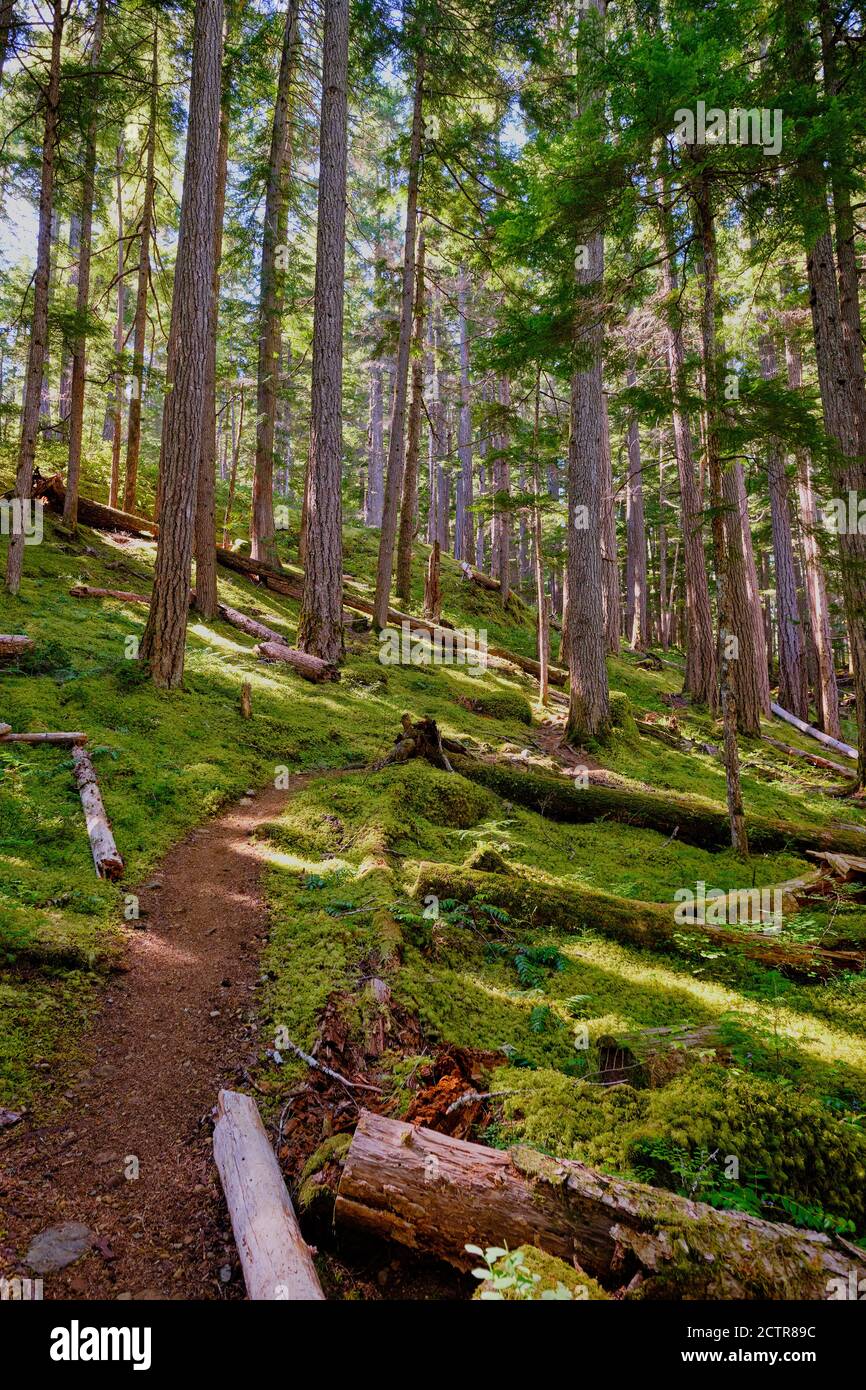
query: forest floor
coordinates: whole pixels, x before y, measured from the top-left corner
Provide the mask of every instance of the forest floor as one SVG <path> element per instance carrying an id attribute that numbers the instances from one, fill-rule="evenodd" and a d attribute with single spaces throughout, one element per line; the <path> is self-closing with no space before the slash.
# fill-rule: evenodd
<path id="1" fill-rule="evenodd" d="M 669 903 L 682 885 L 730 888 L 779 883 L 810 868 L 790 850 L 754 855 L 746 871 L 729 850 L 708 851 L 626 823 L 561 824 L 421 762 L 370 770 L 398 733 L 401 714 L 430 715 L 476 753 L 561 774 L 580 764 L 607 769 L 622 787 L 649 786 L 725 806 L 722 767 L 696 744 L 719 739 L 711 718 L 678 704 L 676 669 L 645 670 L 631 653 L 609 663 L 621 719 L 610 746 L 574 753 L 562 746 L 563 704 L 538 712 L 534 682 L 515 671 L 381 665 L 372 635 L 352 635 L 340 683 L 316 687 L 256 660 L 249 642 L 223 623 L 190 622 L 185 693 L 160 696 L 124 652 L 145 621 L 142 606 L 69 597 L 72 584 L 147 589 L 154 547 L 84 531 L 75 543 L 51 526 L 45 544 L 28 552 L 21 600 L 0 600 L 0 630 L 27 631 L 38 640 L 33 662 L 3 676 L 1 715 L 17 729 L 84 728 L 127 870 L 123 884 L 96 882 L 66 751 L 17 745 L 0 751 L 0 1104 L 24 1116 L 0 1138 L 0 1274 L 24 1273 L 28 1242 L 39 1229 L 79 1221 L 98 1238 L 85 1257 L 46 1279 L 46 1296 L 239 1297 L 243 1289 L 210 1155 L 211 1112 L 222 1083 L 255 1093 L 332 1297 L 466 1297 L 466 1281 L 398 1251 L 335 1243 L 329 1215 L 344 1148 L 363 1102 L 392 1115 L 444 1123 L 445 1102 L 471 1084 L 511 1093 L 499 1104 L 463 1110 L 463 1133 L 499 1146 L 520 1140 L 619 1174 L 784 1219 L 862 1234 L 866 1224 L 866 980 L 848 973 L 823 984 L 787 980 L 730 950 L 639 951 L 575 921 L 547 921 L 534 910 L 503 912 L 482 894 L 442 903 L 429 919 L 416 890 L 422 863 L 457 871 L 490 849 L 529 884 L 568 893 L 602 890 L 636 902 Z M 862 808 L 824 795 L 838 780 L 747 739 L 742 742 L 747 812 L 809 826 L 866 822 Z M 713 1029 L 698 1064 L 669 1067 L 663 1084 L 598 1086 L 599 1043 L 659 1029 Z M 445 614 L 458 624 L 488 628 L 489 641 L 532 655 L 531 615 L 518 604 L 507 614 L 445 561 Z M 795 942 L 866 939 L 866 909 L 846 895 L 788 916 L 783 935 Z M 298 605 L 220 571 L 221 598 L 292 636 Z M 278 1048 L 280 1034 L 379 1089 L 358 1099 Z M 638 733 L 630 714 L 676 724 L 697 746 L 687 754 Z M 353 573 L 371 573 L 375 534 L 356 531 L 348 541 Z M 714 1150 L 739 1156 L 743 1179 L 733 1188 L 706 1160 Z M 144 931 L 122 920 L 129 885 L 163 883 L 140 891 Z M 240 719 L 240 681 L 253 684 L 253 719 Z M 772 734 L 793 746 L 810 745 L 774 720 Z M 274 789 L 275 773 L 287 772 L 291 795 Z M 591 1046 L 578 1052 L 575 1034 L 585 1023 Z M 410 612 L 420 609 L 421 554 Z M 139 1179 L 123 1176 L 129 1156 L 139 1159 Z"/>

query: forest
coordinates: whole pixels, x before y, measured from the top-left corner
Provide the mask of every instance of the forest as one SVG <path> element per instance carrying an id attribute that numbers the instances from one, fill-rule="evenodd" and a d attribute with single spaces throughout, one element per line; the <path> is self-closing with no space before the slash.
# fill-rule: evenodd
<path id="1" fill-rule="evenodd" d="M 866 74 L 863 6 L 841 0 L 0 0 L 0 1300 L 155 1303 L 585 1301 L 618 1305 L 609 1329 L 659 1305 L 796 1303 L 801 1308 L 866 1298 L 866 390 L 861 284 L 866 248 Z M 89 1358 L 61 1338 L 52 1360 Z"/>

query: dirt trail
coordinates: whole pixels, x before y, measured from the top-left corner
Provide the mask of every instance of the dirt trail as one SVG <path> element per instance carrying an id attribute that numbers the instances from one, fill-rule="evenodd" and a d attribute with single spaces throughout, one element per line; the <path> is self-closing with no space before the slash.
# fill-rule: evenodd
<path id="1" fill-rule="evenodd" d="M 44 1275 L 44 1298 L 242 1298 L 243 1284 L 211 1157 L 209 1113 L 222 1083 L 245 1088 L 245 1069 L 257 1052 L 255 1025 L 260 951 L 268 929 L 267 911 L 259 886 L 265 851 L 252 832 L 280 812 L 288 797 L 310 779 L 299 774 L 286 790 L 266 789 L 193 832 L 170 852 L 139 893 L 145 930 L 130 930 L 125 971 L 108 982 L 103 1007 L 89 1035 L 86 1055 L 58 1122 L 38 1129 L 21 1128 L 8 1134 L 0 1163 L 0 1274 L 29 1273 L 22 1261 L 30 1241 L 38 1232 L 62 1222 L 81 1222 L 94 1233 L 94 1247 L 64 1270 Z M 139 1177 L 130 1180 L 128 1155 L 137 1158 Z"/>

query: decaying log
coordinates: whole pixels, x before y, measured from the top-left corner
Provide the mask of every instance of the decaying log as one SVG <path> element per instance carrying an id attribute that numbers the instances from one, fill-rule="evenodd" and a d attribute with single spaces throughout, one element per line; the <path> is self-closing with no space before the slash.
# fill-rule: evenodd
<path id="1" fill-rule="evenodd" d="M 0 660 L 13 659 L 27 652 L 34 650 L 35 646 L 35 640 L 24 635 L 16 634 L 0 634 Z"/>
<path id="2" fill-rule="evenodd" d="M 835 739 L 803 721 L 776 703 L 771 703 L 771 712 L 791 725 L 803 734 L 815 739 L 827 747 L 855 761 L 857 760 L 857 750 L 845 742 Z"/>
<path id="3" fill-rule="evenodd" d="M 708 849 L 726 849 L 731 844 L 727 813 L 698 798 L 689 798 L 671 791 L 645 792 L 629 788 L 591 783 L 587 787 L 575 788 L 564 778 L 468 758 L 454 758 L 454 770 L 480 784 L 486 786 L 504 798 L 564 823 L 584 823 L 604 819 L 675 835 L 685 843 Z M 866 848 L 866 835 L 856 827 L 811 827 L 750 816 L 748 823 L 750 846 L 756 851 L 804 851 L 819 848 L 858 855 Z"/>
<path id="4" fill-rule="evenodd" d="M 476 584 L 482 588 L 491 591 L 500 591 L 501 585 L 499 580 L 476 569 L 464 561 L 460 566 L 464 578 Z"/>
<path id="5" fill-rule="evenodd" d="M 624 944 L 662 952 L 680 952 L 689 939 L 700 948 L 732 949 L 790 978 L 810 982 L 824 980 L 845 971 L 861 972 L 866 964 L 865 951 L 820 947 L 794 942 L 752 926 L 718 926 L 694 920 L 697 912 L 681 912 L 682 921 L 675 918 L 676 904 L 662 904 L 618 897 L 601 890 L 547 885 L 517 872 L 500 874 L 424 861 L 419 866 L 412 892 L 420 901 L 431 895 L 472 904 L 474 899 L 506 910 L 515 921 L 551 926 L 568 933 L 586 928 Z M 761 921 L 760 890 L 746 890 L 728 895 L 724 904 L 719 900 L 719 915 L 729 922 Z M 801 884 L 803 893 L 810 886 L 806 878 L 779 886 L 789 909 L 796 894 L 793 884 Z"/>
<path id="6" fill-rule="evenodd" d="M 222 603 L 218 603 L 218 610 L 221 618 L 244 633 L 264 643 L 274 643 L 288 647 L 289 643 L 284 636 L 260 622 Z"/>
<path id="7" fill-rule="evenodd" d="M 304 678 L 314 683 L 340 680 L 337 668 L 310 654 L 291 648 L 280 639 L 279 641 L 263 641 L 257 644 L 256 650 L 262 660 L 269 662 L 283 662 L 289 664 Z"/>
<path id="8" fill-rule="evenodd" d="M 83 585 L 74 585 L 69 591 L 70 596 L 84 598 L 108 598 L 129 603 L 137 603 L 149 605 L 151 601 L 151 596 L 133 592 Z"/>
<path id="9" fill-rule="evenodd" d="M 216 554 L 218 564 L 251 579 L 258 580 L 271 590 L 300 601 L 303 596 L 303 573 L 298 574 L 278 569 L 263 562 L 254 561 L 225 548 L 217 547 Z"/>
<path id="10" fill-rule="evenodd" d="M 247 1095 L 224 1090 L 219 1094 L 217 1119 L 213 1139 L 214 1158 L 221 1179 L 249 1298 L 255 1301 L 324 1301 L 324 1296 L 309 1247 L 303 1239 L 286 1186 L 254 1101 Z"/>
<path id="11" fill-rule="evenodd" d="M 158 524 L 150 519 L 99 503 L 79 495 L 78 504 L 78 519 L 82 524 L 98 529 L 121 530 L 156 538 L 159 531 Z M 61 476 L 57 474 L 50 478 L 41 480 L 34 489 L 33 496 L 44 500 L 52 511 L 62 514 L 65 500 L 65 489 Z"/>
<path id="12" fill-rule="evenodd" d="M 521 1146 L 504 1152 L 363 1111 L 345 1160 L 335 1208 L 335 1220 L 371 1235 L 430 1253 L 464 1269 L 475 1262 L 465 1245 L 517 1247 L 529 1243 L 582 1268 L 610 1290 L 624 1289 L 626 1297 L 665 1299 L 827 1299 L 835 1286 L 846 1290 L 852 1272 L 855 1280 L 866 1277 L 866 1254 L 849 1244 L 840 1249 L 831 1236 L 764 1221 L 744 1213 L 723 1211 L 654 1188 L 609 1177 L 571 1160 L 556 1160 Z"/>
<path id="13" fill-rule="evenodd" d="M 488 653 L 515 666 L 540 680 L 540 664 L 535 660 L 518 654 L 498 646 L 488 646 Z M 561 687 L 568 687 L 568 671 L 551 665 L 548 669 L 548 678 L 551 684 Z"/>
<path id="14" fill-rule="evenodd" d="M 12 732 L 12 726 L 4 723 L 0 723 L 0 739 L 4 738 L 8 734 Z"/>
<path id="15" fill-rule="evenodd" d="M 97 776 L 89 757 L 82 746 L 74 746 L 73 751 L 73 772 L 84 810 L 94 863 L 98 877 L 112 879 L 120 878 L 124 870 L 124 863 L 117 849 L 100 793 Z"/>
<path id="16" fill-rule="evenodd" d="M 6 733 L 2 735 L 2 742 L 7 743 L 77 745 L 82 745 L 87 742 L 88 737 L 86 733 L 81 732 L 49 731 L 50 732 L 22 733 Z"/>
<path id="17" fill-rule="evenodd" d="M 811 851 L 808 856 L 827 866 L 835 878 L 844 883 L 855 881 L 866 881 L 866 858 L 857 856 L 828 852 L 821 852 Z"/>
<path id="18" fill-rule="evenodd" d="M 838 773 L 848 778 L 852 776 L 852 768 L 834 761 L 784 743 L 764 734 L 762 739 L 774 748 L 789 757 L 803 760 L 817 768 Z"/>
<path id="19" fill-rule="evenodd" d="M 241 717 L 249 720 L 252 716 L 252 695 L 250 682 L 243 682 L 241 687 L 240 708 Z"/>

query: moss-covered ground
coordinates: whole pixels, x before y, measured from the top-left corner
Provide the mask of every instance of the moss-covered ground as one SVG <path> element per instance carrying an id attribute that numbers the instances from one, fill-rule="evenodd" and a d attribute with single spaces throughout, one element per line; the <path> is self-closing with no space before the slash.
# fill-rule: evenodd
<path id="1" fill-rule="evenodd" d="M 602 823 L 566 827 L 510 805 L 478 785 L 417 762 L 373 772 L 368 767 L 393 742 L 402 714 L 434 716 L 445 733 L 481 750 L 538 753 L 539 717 L 534 683 L 515 672 L 381 665 L 374 635 L 352 635 L 340 683 L 316 687 L 256 660 L 252 641 L 224 623 L 190 619 L 185 690 L 168 696 L 154 691 L 132 655 L 147 613 L 140 604 L 72 598 L 74 583 L 147 591 L 155 548 L 82 530 L 74 542 L 49 521 L 45 543 L 28 549 L 21 596 L 0 598 L 0 631 L 25 631 L 37 640 L 36 655 L 1 676 L 0 718 L 21 730 L 84 729 L 127 870 L 120 885 L 96 881 L 66 750 L 7 745 L 0 757 L 0 1106 L 55 1104 L 121 934 L 125 893 L 147 876 L 169 845 L 226 802 L 289 771 L 322 771 L 265 831 L 273 931 L 265 953 L 264 1038 L 281 1027 L 302 1048 L 313 1044 L 322 1008 L 335 991 L 352 1000 L 350 1023 L 362 1032 L 367 1005 L 360 984 L 376 972 L 387 977 L 396 1004 L 420 1021 L 427 1050 L 444 1041 L 501 1056 L 491 1087 L 506 1092 L 487 1140 L 506 1144 L 520 1137 L 546 1150 L 745 1207 L 769 1194 L 777 1211 L 809 1224 L 828 1220 L 863 1233 L 866 982 L 850 974 L 823 985 L 793 984 L 730 951 L 639 952 L 585 931 L 560 933 L 490 911 L 483 902 L 424 904 L 411 896 L 418 862 L 463 863 L 485 850 L 559 885 L 595 887 L 628 898 L 668 903 L 677 889 L 697 883 L 726 889 L 775 884 L 805 871 L 808 862 L 792 854 L 757 855 L 745 868 L 730 852 L 707 853 L 651 831 Z M 743 741 L 746 811 L 816 826 L 838 819 L 864 824 L 862 813 L 823 794 L 834 779 L 759 742 Z M 715 1041 L 662 1088 L 598 1086 L 599 1040 L 651 1028 L 713 1027 Z M 684 754 L 636 733 L 628 720 L 599 760 L 628 780 L 725 803 L 722 764 L 710 754 Z M 463 580 L 456 565 L 443 562 L 443 611 L 456 625 L 487 629 L 489 643 L 534 655 L 531 610 L 516 602 L 504 616 L 495 596 Z M 610 662 L 610 682 L 633 713 L 667 716 L 682 679 L 672 665 L 653 672 L 626 655 Z M 783 930 L 797 940 L 866 935 L 863 905 L 844 900 L 800 912 Z M 298 605 L 220 570 L 223 600 L 294 637 Z M 377 538 L 349 528 L 346 569 L 369 589 Z M 677 707 L 681 732 L 700 741 L 720 741 L 709 717 Z M 401 1094 L 414 1062 L 396 1046 L 383 1063 L 386 1083 Z M 303 1064 L 288 1061 L 266 1078 L 274 1103 L 297 1082 Z M 411 608 L 420 612 L 423 554 L 418 551 Z M 240 718 L 241 682 L 252 685 L 253 719 Z M 774 736 L 799 747 L 810 746 L 792 730 L 775 725 Z M 735 1157 L 741 1178 L 720 1177 L 719 1162 Z"/>

